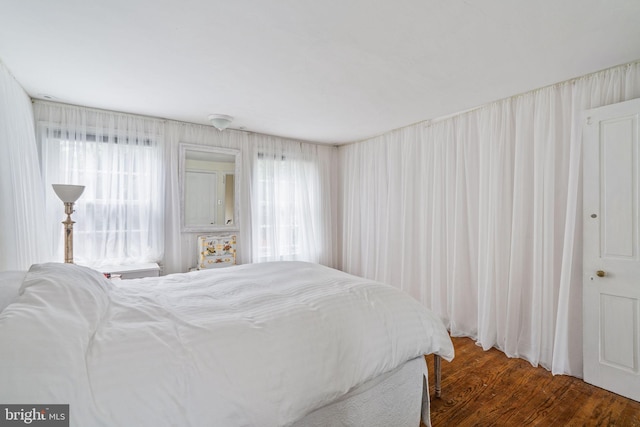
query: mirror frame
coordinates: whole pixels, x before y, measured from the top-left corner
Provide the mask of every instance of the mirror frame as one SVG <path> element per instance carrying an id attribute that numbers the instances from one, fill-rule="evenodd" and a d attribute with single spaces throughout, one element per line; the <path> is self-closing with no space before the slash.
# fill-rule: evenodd
<path id="1" fill-rule="evenodd" d="M 194 233 L 199 232 L 238 232 L 240 229 L 240 205 L 241 159 L 240 150 L 228 148 L 195 144 L 180 143 L 179 169 L 180 189 L 180 211 L 181 231 L 186 233 L 190 232 Z M 230 155 L 234 156 L 235 160 L 234 179 L 234 213 L 233 218 L 234 222 L 232 226 L 219 225 L 205 226 L 186 226 L 185 206 L 186 192 L 186 155 L 187 151 L 199 151 L 203 152 Z"/>

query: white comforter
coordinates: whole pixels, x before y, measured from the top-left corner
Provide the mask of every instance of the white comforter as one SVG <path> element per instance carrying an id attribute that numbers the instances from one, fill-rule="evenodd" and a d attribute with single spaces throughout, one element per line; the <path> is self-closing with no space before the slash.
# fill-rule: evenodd
<path id="1" fill-rule="evenodd" d="M 453 356 L 452 344 L 441 322 L 415 300 L 395 288 L 308 263 L 286 262 L 248 265 L 148 279 L 109 281 L 90 269 L 67 264 L 34 265 L 25 278 L 19 298 L 0 313 L 0 403 L 69 404 L 72 426 L 286 426 L 370 379 L 422 354 L 437 353 L 449 361 Z"/>

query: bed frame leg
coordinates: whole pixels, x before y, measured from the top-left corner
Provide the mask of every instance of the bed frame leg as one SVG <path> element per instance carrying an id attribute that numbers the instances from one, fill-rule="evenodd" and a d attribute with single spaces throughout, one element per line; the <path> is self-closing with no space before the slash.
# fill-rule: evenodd
<path id="1" fill-rule="evenodd" d="M 438 355 L 434 355 L 434 359 L 435 379 L 435 397 L 440 398 L 441 396 L 441 357 Z"/>

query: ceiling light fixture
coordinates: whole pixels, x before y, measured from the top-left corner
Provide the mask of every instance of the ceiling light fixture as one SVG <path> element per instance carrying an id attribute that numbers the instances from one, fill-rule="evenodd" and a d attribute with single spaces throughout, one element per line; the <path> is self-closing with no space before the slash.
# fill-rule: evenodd
<path id="1" fill-rule="evenodd" d="M 230 125 L 234 118 L 228 115 L 218 114 L 212 114 L 208 116 L 208 118 L 212 125 L 220 131 L 224 130 Z"/>

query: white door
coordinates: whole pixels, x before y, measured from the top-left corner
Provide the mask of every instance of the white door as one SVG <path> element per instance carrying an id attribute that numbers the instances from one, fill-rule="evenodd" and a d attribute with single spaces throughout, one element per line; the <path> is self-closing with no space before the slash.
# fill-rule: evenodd
<path id="1" fill-rule="evenodd" d="M 185 203 L 185 226 L 208 226 L 216 224 L 217 196 L 217 176 L 215 172 L 187 171 L 185 173 L 186 186 Z"/>
<path id="2" fill-rule="evenodd" d="M 584 381 L 635 400 L 640 401 L 640 233 L 639 214 L 640 184 L 639 137 L 640 99 L 638 99 L 587 111 L 584 129 L 584 161 L 583 166 L 584 182 L 584 252 L 583 267 Z"/>

